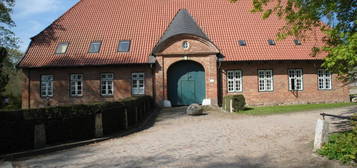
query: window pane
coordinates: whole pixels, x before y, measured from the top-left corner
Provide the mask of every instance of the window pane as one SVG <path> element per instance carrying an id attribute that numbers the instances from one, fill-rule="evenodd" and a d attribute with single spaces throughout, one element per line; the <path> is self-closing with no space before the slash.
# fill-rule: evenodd
<path id="1" fill-rule="evenodd" d="M 124 41 L 120 41 L 119 44 L 118 51 L 121 52 L 128 52 L 130 48 L 130 41 L 128 40 L 122 40 Z"/>
<path id="2" fill-rule="evenodd" d="M 41 75 L 41 85 L 40 83 L 41 96 L 53 96 L 53 75 Z"/>
<path id="3" fill-rule="evenodd" d="M 68 43 L 62 43 L 58 44 L 58 45 L 56 49 L 56 53 L 58 54 L 62 54 L 65 53 L 68 47 Z"/>
<path id="4" fill-rule="evenodd" d="M 89 52 L 92 53 L 98 53 L 100 51 L 101 43 L 102 42 L 92 42 L 90 45 L 90 47 Z"/>

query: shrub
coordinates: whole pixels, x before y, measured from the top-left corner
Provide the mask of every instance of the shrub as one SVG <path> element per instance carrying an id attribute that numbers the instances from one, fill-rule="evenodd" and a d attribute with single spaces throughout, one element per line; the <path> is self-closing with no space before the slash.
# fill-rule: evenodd
<path id="1" fill-rule="evenodd" d="M 328 159 L 332 159 L 339 160 L 343 163 L 349 163 L 353 161 L 357 164 L 357 124 L 353 122 L 353 128 L 351 131 L 340 133 L 333 134 L 329 136 L 329 141 L 319 150 L 317 152 L 322 155 L 327 157 Z"/>
<path id="2" fill-rule="evenodd" d="M 230 103 L 232 100 L 232 103 L 233 111 L 237 112 L 244 109 L 246 104 L 245 99 L 243 95 L 227 95 L 229 96 L 225 96 L 224 99 L 223 103 L 223 107 L 226 111 L 230 111 Z"/>

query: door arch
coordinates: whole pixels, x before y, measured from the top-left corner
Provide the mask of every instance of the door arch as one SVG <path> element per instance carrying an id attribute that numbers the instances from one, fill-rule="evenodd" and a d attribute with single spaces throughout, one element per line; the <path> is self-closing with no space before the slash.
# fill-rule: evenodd
<path id="1" fill-rule="evenodd" d="M 169 67 L 167 75 L 168 83 L 168 97 L 172 104 L 173 105 L 189 105 L 193 103 L 201 104 L 206 95 L 205 82 L 205 71 L 202 65 L 196 62 L 192 61 L 180 61 L 173 64 Z"/>

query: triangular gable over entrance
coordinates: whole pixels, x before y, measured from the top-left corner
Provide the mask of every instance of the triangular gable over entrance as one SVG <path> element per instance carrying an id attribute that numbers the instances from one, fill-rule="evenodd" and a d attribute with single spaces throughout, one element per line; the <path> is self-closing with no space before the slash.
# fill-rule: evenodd
<path id="1" fill-rule="evenodd" d="M 161 38 L 159 42 L 159 44 L 163 42 L 171 37 L 182 34 L 186 34 L 193 35 L 209 40 L 209 39 L 207 36 L 198 25 L 186 9 L 180 9 L 179 11 L 174 18 L 169 26 L 166 31 Z"/>
<path id="2" fill-rule="evenodd" d="M 159 46 L 172 37 L 180 35 L 190 35 L 198 37 L 208 41 L 211 42 L 211 41 L 208 37 L 202 30 L 190 14 L 186 9 L 180 9 L 173 19 L 172 21 L 162 36 L 154 49 L 155 53 L 159 47 Z"/>

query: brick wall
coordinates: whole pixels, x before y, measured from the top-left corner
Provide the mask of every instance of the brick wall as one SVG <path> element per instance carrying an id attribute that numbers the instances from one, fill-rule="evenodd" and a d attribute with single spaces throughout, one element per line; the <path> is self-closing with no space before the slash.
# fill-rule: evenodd
<path id="1" fill-rule="evenodd" d="M 248 105 L 265 105 L 288 104 L 316 103 L 329 102 L 345 102 L 349 101 L 348 91 L 348 87 L 338 80 L 336 74 L 333 75 L 332 88 L 331 90 L 318 90 L 317 71 L 320 68 L 321 62 L 313 61 L 263 61 L 261 62 L 247 62 L 225 63 L 222 64 L 222 89 L 223 95 L 234 94 L 243 94 L 245 97 Z M 227 86 L 227 80 L 226 71 L 229 70 L 242 70 L 243 76 L 243 91 L 236 93 L 228 93 Z M 273 74 L 274 90 L 271 92 L 258 92 L 258 77 L 257 75 L 258 69 L 269 69 L 273 70 Z M 288 90 L 288 69 L 303 69 L 303 78 L 304 90 L 294 93 Z"/>
<path id="2" fill-rule="evenodd" d="M 167 83 L 169 76 L 167 76 L 169 67 L 174 64 L 180 61 L 192 61 L 196 62 L 200 64 L 204 67 L 205 72 L 206 94 L 206 99 L 211 99 L 212 104 L 217 104 L 217 85 L 218 87 L 217 78 L 217 59 L 216 55 L 219 51 L 209 42 L 205 40 L 195 37 L 185 35 L 172 38 L 166 42 L 164 46 L 159 46 L 160 50 L 156 55 L 157 61 L 155 73 L 156 102 L 160 104 L 164 100 L 168 99 Z M 190 48 L 186 50 L 182 48 L 183 41 L 188 41 L 190 44 Z"/>
<path id="3" fill-rule="evenodd" d="M 131 73 L 136 72 L 145 72 L 145 94 L 153 96 L 152 77 L 152 71 L 148 65 L 122 65 L 118 66 L 96 67 L 62 68 L 41 69 L 23 70 L 26 77 L 22 92 L 22 108 L 28 108 L 30 103 L 30 108 L 44 107 L 46 104 L 46 99 L 40 96 L 40 81 L 41 75 L 54 75 L 54 96 L 50 100 L 50 105 L 56 105 L 75 104 L 117 100 L 132 96 L 131 91 Z M 69 82 L 70 74 L 74 73 L 83 74 L 84 79 L 83 86 L 83 96 L 79 97 L 71 97 L 69 94 Z M 100 73 L 114 73 L 114 96 L 101 96 L 100 91 Z"/>

